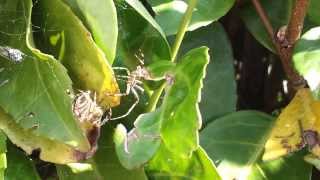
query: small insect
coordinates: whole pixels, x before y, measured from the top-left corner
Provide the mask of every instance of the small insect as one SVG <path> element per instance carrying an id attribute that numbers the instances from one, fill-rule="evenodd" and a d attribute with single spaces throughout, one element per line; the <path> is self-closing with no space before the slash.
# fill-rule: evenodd
<path id="1" fill-rule="evenodd" d="M 0 56 L 1 56 L 8 59 L 9 60 L 10 60 L 15 63 L 19 63 L 22 62 L 22 61 L 26 55 L 18 49 L 13 48 L 6 46 L 0 46 Z"/>
<path id="2" fill-rule="evenodd" d="M 101 108 L 96 102 L 96 94 L 94 93 L 92 99 L 92 92 L 90 91 L 80 91 L 80 93 L 76 95 L 74 100 L 72 109 L 74 114 L 80 122 L 89 122 L 97 126 L 101 126 L 101 118 L 103 114 L 103 110 Z"/>

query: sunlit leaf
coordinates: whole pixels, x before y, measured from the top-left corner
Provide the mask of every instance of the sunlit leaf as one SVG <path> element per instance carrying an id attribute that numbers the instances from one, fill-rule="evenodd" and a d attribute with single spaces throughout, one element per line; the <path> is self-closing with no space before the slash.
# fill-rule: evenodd
<path id="1" fill-rule="evenodd" d="M 150 79 L 153 80 L 161 80 L 166 78 L 167 73 L 173 70 L 176 64 L 171 61 L 157 61 L 146 67 L 147 70 L 150 74 Z"/>
<path id="2" fill-rule="evenodd" d="M 173 154 L 168 150 L 163 147 L 160 148 L 161 153 L 160 153 L 152 160 L 157 163 L 151 163 L 147 166 L 148 172 L 148 177 L 155 180 L 162 179 L 204 179 L 219 180 L 221 179 L 215 168 L 214 164 L 202 148 L 200 147 L 195 151 L 194 151 L 190 157 L 182 157 L 178 155 Z"/>
<path id="3" fill-rule="evenodd" d="M 305 33 L 298 41 L 294 49 L 293 59 L 294 65 L 296 69 L 307 81 L 310 88 L 313 92 L 316 98 L 319 99 L 320 97 L 320 27 L 315 27 L 317 28 L 313 28 Z"/>
<path id="4" fill-rule="evenodd" d="M 221 24 L 215 23 L 214 24 L 191 32 L 187 33 L 185 38 L 181 47 L 181 55 L 189 50 L 198 46 L 206 46 L 210 48 L 209 52 L 210 56 L 210 62 L 207 67 L 206 76 L 204 80 L 204 86 L 202 92 L 202 98 L 200 104 L 199 103 L 202 116 L 204 123 L 211 121 L 228 113 L 236 111 L 236 103 L 237 99 L 235 77 L 234 73 L 233 56 L 231 46 Z M 221 106 L 221 102 L 223 102 L 223 106 Z"/>
<path id="5" fill-rule="evenodd" d="M 200 27 L 205 26 L 217 20 L 221 17 L 225 15 L 234 4 L 235 0 L 198 0 L 198 4 L 193 13 L 192 18 L 188 30 L 194 30 Z M 177 33 L 180 23 L 185 12 L 188 6 L 188 0 L 172 0 L 168 2 L 166 1 L 160 3 L 155 4 L 154 9 L 156 13 L 156 19 L 167 35 L 173 35 Z"/>
<path id="6" fill-rule="evenodd" d="M 166 159 L 167 155 L 163 154 L 161 150 L 157 151 L 161 142 L 164 149 L 169 149 L 170 154 L 169 157 L 176 155 L 179 158 L 188 158 L 198 147 L 198 130 L 201 125 L 201 119 L 198 106 L 199 96 L 202 85 L 202 80 L 204 76 L 205 69 L 209 59 L 207 47 L 201 47 L 190 51 L 182 58 L 175 68 L 168 72 L 168 76 L 172 78 L 172 82 L 168 83 L 167 91 L 162 104 L 156 111 L 139 116 L 135 123 L 135 128 L 128 133 L 123 126 L 119 126 L 116 132 L 115 139 L 116 149 L 121 163 L 126 167 L 130 169 L 136 167 L 138 167 L 147 162 L 155 155 Z M 155 165 L 160 158 L 150 163 Z M 174 138 L 178 136 L 183 136 L 183 139 Z M 163 167 L 159 166 L 159 172 Z"/>
<path id="7" fill-rule="evenodd" d="M 7 156 L 8 166 L 5 172 L 5 179 L 9 179 L 7 180 L 14 179 L 35 180 L 40 180 L 40 178 L 33 163 L 31 159 L 30 159 L 22 152 L 12 145 L 9 145 L 8 148 Z"/>
<path id="8" fill-rule="evenodd" d="M 76 88 L 84 90 L 90 90 L 96 92 L 97 96 L 97 100 L 101 106 L 108 108 L 119 104 L 119 97 L 109 95 L 119 92 L 118 87 L 114 77 L 113 71 L 103 52 L 96 46 L 89 32 L 66 4 L 60 0 L 54 1 L 46 0 L 36 2 L 35 13 L 39 12 L 34 19 L 36 25 L 40 27 L 45 27 L 42 32 L 36 36 L 43 37 L 37 40 L 38 45 L 44 52 L 51 53 L 65 65 L 72 80 Z"/>
<path id="9" fill-rule="evenodd" d="M 94 39 L 97 44 L 104 52 L 110 64 L 112 64 L 115 58 L 117 42 L 118 32 L 117 15 L 116 11 L 115 6 L 112 0 L 102 0 L 104 1 L 96 0 L 89 0 L 91 1 L 83 0 L 65 0 L 72 8 L 78 14 L 79 18 L 83 17 L 83 21 L 89 28 L 92 33 Z"/>
<path id="10" fill-rule="evenodd" d="M 318 135 L 320 131 L 320 101 L 314 99 L 309 89 L 300 89 L 292 100 L 289 104 L 281 113 L 276 122 L 269 138 L 266 144 L 266 149 L 265 153 L 263 157 L 264 160 L 274 159 L 287 154 L 291 152 L 297 151 L 305 146 L 308 146 L 310 152 L 319 157 L 320 157 L 320 144 L 317 143 Z"/>
<path id="11" fill-rule="evenodd" d="M 161 127 L 161 136 L 166 147 L 172 151 L 183 156 L 189 156 L 192 151 L 198 148 L 198 131 L 201 126 L 202 122 L 199 110 L 198 103 L 201 97 L 200 97 L 202 85 L 202 79 L 204 79 L 206 67 L 209 62 L 208 48 L 202 47 L 189 51 L 186 55 L 182 57 L 172 75 L 174 83 L 171 87 L 169 87 L 164 98 L 162 106 L 162 113 L 161 117 L 163 120 Z M 177 136 L 185 137 L 183 138 L 174 138 Z"/>
<path id="12" fill-rule="evenodd" d="M 173 84 L 168 87 L 167 91 L 162 104 L 159 109 L 160 113 L 161 131 L 160 129 L 161 144 L 160 148 L 152 159 L 148 164 L 147 169 L 151 176 L 170 177 L 175 178 L 180 177 L 197 178 L 202 179 L 218 177 L 218 176 L 213 165 L 209 166 L 206 162 L 211 160 L 198 158 L 197 153 L 200 153 L 198 142 L 198 131 L 201 126 L 201 118 L 199 111 L 198 103 L 200 96 L 200 92 L 202 85 L 202 80 L 204 76 L 205 69 L 209 59 L 207 47 L 203 47 L 192 50 L 182 57 L 172 74 L 169 75 L 173 77 Z M 203 163 L 207 165 L 199 165 Z"/>
<path id="13" fill-rule="evenodd" d="M 309 155 L 304 156 L 304 160 L 309 163 L 313 165 L 313 166 L 319 170 L 320 170 L 320 159 L 316 156 L 312 154 L 307 154 Z"/>
<path id="14" fill-rule="evenodd" d="M 295 180 L 308 179 L 311 173 L 311 168 L 304 163 L 302 158 L 300 155 L 279 159 L 274 161 L 262 162 L 261 157 L 273 123 L 271 116 L 255 111 L 240 111 L 220 118 L 212 122 L 201 132 L 200 139 L 200 143 L 215 163 L 220 174 L 225 179 L 248 179 L 252 180 L 259 179 L 281 179 L 284 177 Z"/>
<path id="15" fill-rule="evenodd" d="M 263 24 L 252 4 L 253 3 L 247 3 L 242 9 L 242 17 L 244 21 L 246 26 L 254 37 L 265 47 L 274 52 L 275 52 L 275 50 L 272 44 L 272 42 L 267 33 L 266 29 Z M 260 2 L 262 6 L 265 10 L 275 31 L 277 31 L 283 26 L 287 25 L 288 23 L 291 12 L 293 1 L 294 0 L 280 0 L 272 1 L 266 0 L 262 0 L 258 2 Z"/>
<path id="16" fill-rule="evenodd" d="M 78 161 L 86 158 L 86 153 L 83 153 L 74 149 L 74 147 L 65 144 L 54 140 L 50 139 L 50 137 L 40 136 L 34 134 L 32 129 L 27 130 L 22 128 L 7 114 L 0 108 L 0 127 L 12 142 L 22 149 L 28 154 L 30 154 L 34 151 L 40 151 L 40 159 L 51 162 L 55 163 L 64 164 Z"/>
<path id="17" fill-rule="evenodd" d="M 303 154 L 299 153 L 300 154 L 294 154 L 294 155 L 276 160 L 265 162 L 260 162 L 254 165 L 248 179 L 252 180 L 271 179 L 290 179 L 295 180 L 310 179 L 310 178 L 312 174 L 312 166 L 311 166 L 305 162 L 304 163 Z"/>
<path id="18" fill-rule="evenodd" d="M 6 156 L 7 148 L 6 143 L 7 141 L 6 142 L 7 139 L 4 133 L 2 132 L 0 132 L 0 179 L 4 179 L 4 175 L 7 168 L 7 154 Z"/>
<path id="19" fill-rule="evenodd" d="M 18 35 L 12 36 L 5 33 L 0 33 L 0 45 L 12 48 L 19 48 L 19 52 L 23 54 L 19 62 L 15 62 L 11 59 L 7 57 L 0 57 L 0 67 L 2 71 L 0 74 L 0 82 L 2 82 L 0 89 L 0 105 L 6 113 L 10 115 L 12 119 L 5 118 L 0 120 L 7 121 L 14 121 L 19 128 L 24 129 L 33 135 L 40 136 L 72 146 L 81 151 L 88 151 L 90 147 L 88 142 L 77 121 L 73 115 L 71 105 L 72 100 L 67 91 L 72 92 L 71 82 L 63 66 L 57 61 L 50 56 L 43 54 L 31 46 L 33 44 L 32 37 L 30 33 L 31 0 L 25 0 L 23 1 L 9 1 L 2 6 L 6 9 L 0 12 L 5 14 L 5 17 L 9 14 L 11 18 L 18 20 L 12 22 L 7 19 L 1 21 L 0 29 L 2 32 L 15 33 Z"/>
<path id="20" fill-rule="evenodd" d="M 133 180 L 145 180 L 147 179 L 143 169 L 142 168 L 131 170 L 127 170 L 120 164 L 117 156 L 115 152 L 113 141 L 112 136 L 113 138 L 114 129 L 109 125 L 105 125 L 102 130 L 102 135 L 99 141 L 98 150 L 96 154 L 90 159 L 84 162 L 75 164 L 69 164 L 70 167 L 64 166 L 57 166 L 57 170 L 60 180 L 68 180 L 89 179 L 87 180 L 94 179 L 107 180 L 112 179 L 116 180 L 120 179 Z"/>
<path id="21" fill-rule="evenodd" d="M 116 145 L 116 151 L 120 161 L 123 165 L 125 167 L 129 169 L 137 168 L 149 161 L 154 155 L 157 151 L 159 147 L 161 142 L 160 135 L 160 120 L 159 116 L 161 111 L 157 111 L 155 112 L 149 113 L 139 116 L 135 122 L 135 127 L 128 134 L 124 126 L 120 124 L 117 128 L 115 134 L 114 140 Z"/>

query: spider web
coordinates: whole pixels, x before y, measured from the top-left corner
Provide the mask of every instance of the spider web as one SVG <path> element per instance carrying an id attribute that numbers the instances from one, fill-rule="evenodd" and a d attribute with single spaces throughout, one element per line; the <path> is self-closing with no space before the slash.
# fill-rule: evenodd
<path id="1" fill-rule="evenodd" d="M 34 59 L 36 58 L 28 54 L 26 51 L 26 43 L 28 27 L 31 35 L 32 33 L 31 37 L 36 33 L 51 31 L 58 31 L 53 29 L 49 29 L 45 27 L 36 26 L 31 22 L 29 22 L 28 15 L 29 17 L 28 11 L 25 2 L 20 0 L 19 5 L 15 10 L 6 9 L 5 6 L 7 5 L 0 6 L 0 27 L 1 25 L 0 32 L 0 60 L 8 60 L 14 63 L 19 63 L 26 58 Z M 33 9 L 31 9 L 31 18 L 37 17 L 41 15 L 37 12 L 33 11 L 39 0 L 33 1 Z M 0 87 L 8 83 L 7 79 L 0 78 Z M 5 72 L 6 69 L 4 67 L 0 67 L 0 75 Z M 15 43 L 19 41 L 21 43 Z M 35 42 L 31 42 L 32 45 Z M 49 14 L 46 15 L 49 16 Z"/>
<path id="2" fill-rule="evenodd" d="M 0 25 L 2 26 L 0 30 L 0 46 L 4 47 L 9 45 L 11 43 L 6 40 L 8 39 L 15 38 L 13 39 L 21 40 L 21 45 L 16 47 L 12 47 L 12 48 L 19 49 L 24 45 L 27 33 L 27 26 L 30 26 L 31 33 L 33 34 L 43 32 L 53 31 L 54 32 L 59 32 L 58 30 L 52 29 L 48 29 L 46 26 L 42 27 L 38 26 L 33 23 L 32 22 L 33 19 L 38 17 L 44 14 L 40 14 L 39 12 L 34 11 L 34 7 L 38 4 L 38 0 L 37 0 L 33 3 L 33 7 L 31 15 L 32 16 L 31 21 L 29 24 L 27 15 L 28 16 L 26 7 L 24 7 L 24 3 L 20 3 L 23 5 L 22 6 L 19 10 L 11 11 L 13 10 L 8 10 L 3 7 L 0 6 Z M 47 12 L 46 16 L 51 16 Z"/>

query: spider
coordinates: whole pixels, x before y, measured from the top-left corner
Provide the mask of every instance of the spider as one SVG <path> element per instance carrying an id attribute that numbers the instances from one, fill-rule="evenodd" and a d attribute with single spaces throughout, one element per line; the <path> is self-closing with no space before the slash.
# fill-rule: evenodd
<path id="1" fill-rule="evenodd" d="M 10 60 L 14 62 L 14 63 L 18 63 L 22 62 L 23 59 L 26 55 L 18 49 L 16 49 L 6 46 L 0 46 L 0 56 L 1 56 Z"/>
<path id="2" fill-rule="evenodd" d="M 96 96 L 95 92 L 92 99 L 91 95 L 91 91 L 80 91 L 80 93 L 76 95 L 75 99 L 74 100 L 72 109 L 74 114 L 80 122 L 89 122 L 97 126 L 101 126 L 100 124 L 101 118 L 103 114 L 103 110 L 101 108 L 96 102 Z"/>
<path id="3" fill-rule="evenodd" d="M 102 123 L 103 125 L 106 121 L 111 120 L 116 120 L 121 119 L 129 115 L 135 107 L 139 102 L 140 100 L 139 96 L 138 91 L 143 92 L 144 92 L 144 89 L 140 86 L 142 85 L 142 81 L 140 80 L 146 80 L 150 79 L 150 77 L 149 73 L 143 66 L 139 65 L 138 65 L 134 71 L 130 72 L 127 68 L 121 67 L 115 67 L 112 69 L 117 70 L 121 70 L 125 71 L 127 75 L 117 75 L 117 79 L 120 80 L 124 80 L 126 83 L 126 91 L 123 93 L 111 94 L 109 95 L 116 96 L 127 96 L 131 93 L 132 93 L 135 99 L 135 101 L 131 106 L 126 113 L 120 116 L 112 118 L 111 115 L 111 109 L 109 109 L 109 113 L 110 117 L 105 119 Z"/>

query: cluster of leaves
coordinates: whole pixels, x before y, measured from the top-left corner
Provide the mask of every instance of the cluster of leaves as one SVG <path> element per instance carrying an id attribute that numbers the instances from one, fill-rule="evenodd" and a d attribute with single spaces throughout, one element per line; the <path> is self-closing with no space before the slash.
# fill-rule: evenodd
<path id="1" fill-rule="evenodd" d="M 269 138 L 275 136 L 287 136 L 294 132 L 293 146 L 302 142 L 297 114 L 311 111 L 308 103 L 293 102 L 300 106 L 284 111 L 290 115 L 280 115 L 279 119 L 285 119 L 283 123 L 274 123 L 275 118 L 265 113 L 254 111 L 236 111 L 236 84 L 234 75 L 232 50 L 223 27 L 216 21 L 228 12 L 236 0 L 200 0 L 192 14 L 183 43 L 172 47 L 167 39 L 179 39 L 184 33 L 180 22 L 186 17 L 189 2 L 182 0 L 155 0 L 144 6 L 139 0 L 34 0 L 0 0 L 0 47 L 9 47 L 21 51 L 24 58 L 20 61 L 15 61 L 9 57 L 0 56 L 0 150 L 1 179 L 40 179 L 35 167 L 36 159 L 30 160 L 20 149 L 29 154 L 39 150 L 41 160 L 55 164 L 60 179 L 211 179 L 308 179 L 311 175 L 311 166 L 304 161 L 305 151 L 281 157 L 288 154 L 282 142 L 276 139 L 277 146 L 282 152 L 273 154 L 276 148 L 267 149 L 276 160 L 262 161 L 262 155 Z M 113 108 L 114 115 L 126 113 L 133 100 L 131 96 L 120 98 L 109 94 L 119 93 L 124 85 L 116 81 L 117 72 L 113 72 L 111 66 L 126 66 L 134 71 L 141 57 L 144 59 L 146 67 L 155 81 L 144 82 L 145 93 L 141 96 L 139 104 L 132 113 L 121 121 L 109 122 L 101 127 L 78 121 L 71 110 L 74 96 L 78 90 L 89 90 L 97 96 L 97 101 L 103 110 Z M 319 1 L 312 0 L 308 14 L 304 34 L 295 47 L 293 59 L 297 70 L 307 80 L 313 95 L 307 96 L 317 103 L 319 96 L 319 70 L 320 29 L 314 26 L 320 25 Z M 274 53 L 274 48 L 261 21 L 250 3 L 246 1 L 241 8 L 241 16 L 248 29 L 259 42 Z M 263 6 L 267 11 L 273 25 L 278 28 L 287 24 L 294 0 L 279 0 L 275 1 L 261 0 Z M 293 122 L 297 125 L 281 134 L 281 128 Z M 309 157 L 308 161 L 318 166 L 318 157 Z M 171 53 L 178 50 L 173 48 L 181 49 L 177 58 Z M 308 123 L 311 119 L 305 115 L 303 122 Z M 320 129 L 312 128 L 315 132 L 320 133 Z M 311 122 L 319 121 L 316 116 Z M 158 101 L 157 95 L 162 96 Z M 170 78 L 167 82 L 164 77 Z"/>

